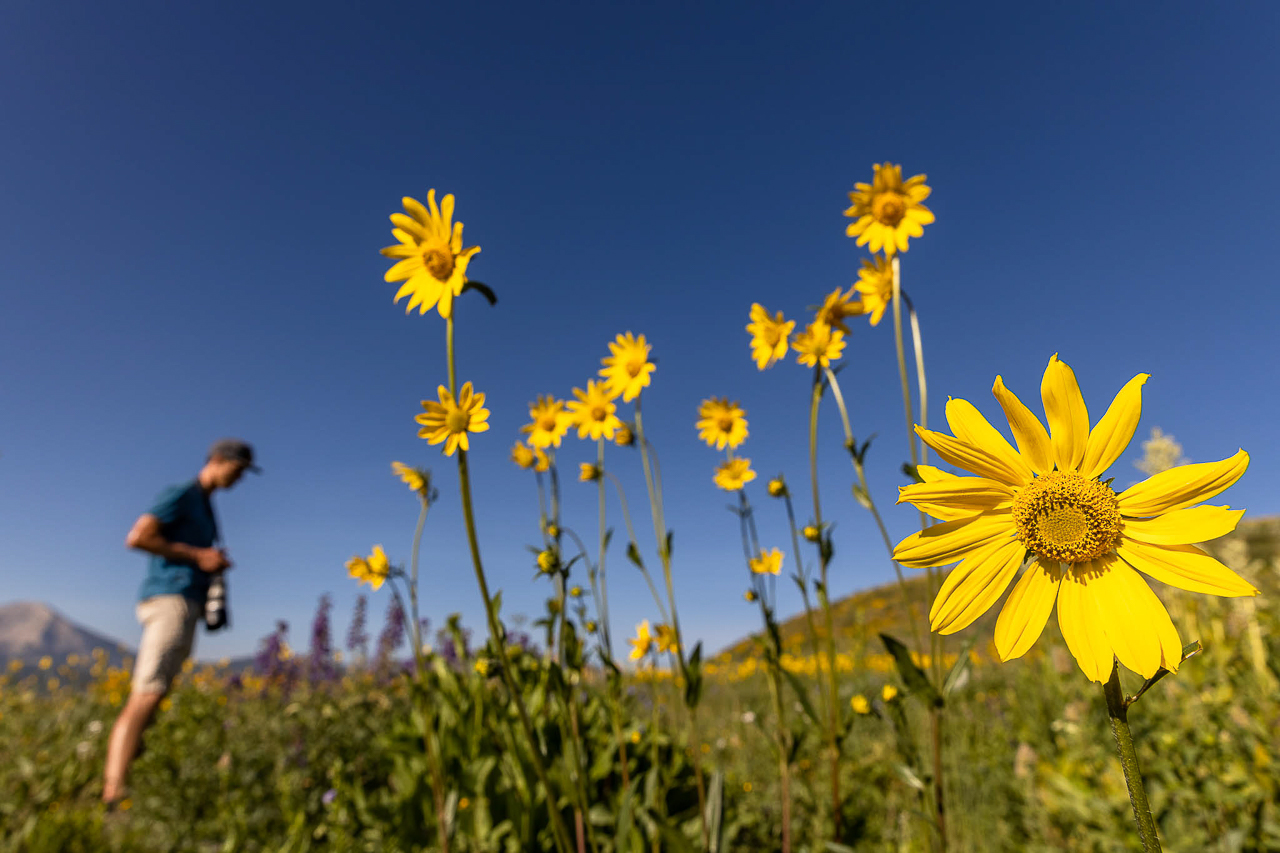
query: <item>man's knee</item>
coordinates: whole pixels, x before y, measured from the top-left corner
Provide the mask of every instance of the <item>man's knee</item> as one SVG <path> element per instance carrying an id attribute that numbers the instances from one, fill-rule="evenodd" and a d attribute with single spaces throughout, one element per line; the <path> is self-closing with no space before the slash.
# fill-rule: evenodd
<path id="1" fill-rule="evenodd" d="M 157 708 L 164 697 L 166 693 L 151 691 L 132 691 L 128 699 L 124 713 L 132 717 L 148 720 L 153 716 Z"/>

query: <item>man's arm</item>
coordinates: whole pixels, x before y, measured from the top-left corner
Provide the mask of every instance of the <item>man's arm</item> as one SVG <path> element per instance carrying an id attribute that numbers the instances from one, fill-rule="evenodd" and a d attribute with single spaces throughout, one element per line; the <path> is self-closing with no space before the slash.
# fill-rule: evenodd
<path id="1" fill-rule="evenodd" d="M 176 562 L 187 562 L 206 572 L 214 572 L 231 567 L 231 563 L 220 549 L 195 547 L 184 543 L 170 541 L 163 536 L 159 517 L 148 513 L 140 516 L 128 534 L 125 543 L 127 547 L 145 551 Z"/>

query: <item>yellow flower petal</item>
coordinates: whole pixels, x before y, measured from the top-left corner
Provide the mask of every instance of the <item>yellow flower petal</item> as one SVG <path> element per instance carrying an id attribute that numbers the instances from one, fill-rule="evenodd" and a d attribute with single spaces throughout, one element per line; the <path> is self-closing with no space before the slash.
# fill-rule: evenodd
<path id="1" fill-rule="evenodd" d="M 955 437 L 972 445 L 981 448 L 997 458 L 1011 470 L 1016 471 L 1023 482 L 1030 480 L 1033 475 L 1030 466 L 1008 442 L 985 418 L 971 403 L 962 399 L 951 399 L 946 403 L 945 414 L 948 423 Z"/>
<path id="2" fill-rule="evenodd" d="M 1259 591 L 1233 571 L 1200 549 L 1190 545 L 1161 546 L 1149 544 L 1122 537 L 1117 544 L 1116 553 L 1131 566 L 1159 581 L 1185 590 L 1227 597 L 1256 596 Z"/>
<path id="3" fill-rule="evenodd" d="M 1234 456 L 1220 461 L 1180 466 L 1157 474 L 1127 489 L 1118 496 L 1120 513 L 1126 517 L 1153 516 L 1194 505 L 1217 495 L 1236 482 L 1248 467 L 1249 455 L 1240 449 Z"/>
<path id="4" fill-rule="evenodd" d="M 924 464 L 916 465 L 916 469 L 921 479 L 926 483 L 930 483 L 948 479 L 956 479 L 957 475 L 952 474 L 934 466 Z"/>
<path id="5" fill-rule="evenodd" d="M 1138 374 L 1125 385 L 1117 395 L 1106 413 L 1090 433 L 1079 471 L 1084 477 L 1092 479 L 1104 472 L 1123 452 L 1131 440 L 1139 420 L 1141 411 L 1141 390 L 1150 374 Z"/>
<path id="6" fill-rule="evenodd" d="M 1108 679 L 1113 668 L 1114 652 L 1104 626 L 1105 616 L 1100 606 L 1097 588 L 1083 572 L 1073 568 L 1063 577 L 1058 596 L 1058 615 L 1061 632 L 1067 645 L 1083 671 L 1090 680 L 1101 683 Z"/>
<path id="7" fill-rule="evenodd" d="M 1055 355 L 1050 360 L 1043 377 L 1041 391 L 1051 436 L 1055 459 L 1060 470 L 1067 471 L 1077 471 L 1084 456 L 1089 436 L 1089 419 L 1086 407 L 1073 371 Z"/>
<path id="8" fill-rule="evenodd" d="M 930 612 L 930 630 L 946 635 L 960 631 L 988 610 L 1004 592 L 1015 575 L 1025 556 L 1025 548 L 1015 539 L 1008 539 L 974 552 L 950 572 L 939 591 Z"/>
<path id="9" fill-rule="evenodd" d="M 1128 668 L 1148 679 L 1163 665 L 1175 672 L 1181 660 L 1181 642 L 1166 609 L 1146 582 L 1131 568 L 1116 556 L 1108 555 L 1093 563 L 1101 572 L 1088 580 L 1087 591 L 1095 596 L 1098 609 L 1102 616 L 1102 626 L 1116 657 Z"/>
<path id="10" fill-rule="evenodd" d="M 944 461 L 980 476 L 1016 486 L 1024 485 L 1028 478 L 1022 476 L 1022 469 L 1011 466 L 982 448 L 978 448 L 962 440 L 916 426 L 915 431 L 928 446 L 935 450 Z"/>
<path id="11" fill-rule="evenodd" d="M 1178 545 L 1208 542 L 1234 530 L 1245 511 L 1221 507 L 1204 505 L 1170 512 L 1151 519 L 1128 519 L 1124 521 L 1123 534 L 1129 538 L 1156 545 Z"/>
<path id="12" fill-rule="evenodd" d="M 1042 632 L 1057 598 L 1062 573 L 1056 562 L 1037 559 L 1031 563 L 1011 592 L 1002 609 L 995 626 L 994 639 L 998 654 L 1003 662 L 1022 656 L 1032 647 Z"/>
<path id="13" fill-rule="evenodd" d="M 1004 412 L 1023 458 L 1037 474 L 1046 474 L 1053 470 L 1053 451 L 1048 433 L 1037 417 L 1021 402 L 1019 398 L 1005 387 L 1001 377 L 997 376 L 992 391 Z"/>
<path id="14" fill-rule="evenodd" d="M 947 522 L 927 528 L 904 539 L 894 550 L 894 559 L 903 565 L 918 568 L 945 565 L 959 561 L 975 551 L 997 540 L 1011 537 L 1016 533 L 1010 512 L 997 510 L 970 518 Z"/>
<path id="15" fill-rule="evenodd" d="M 1007 485 L 995 480 L 977 477 L 951 477 L 944 479 L 900 487 L 899 503 L 907 502 L 934 517 L 945 520 L 956 520 L 1012 503 L 1014 490 Z"/>

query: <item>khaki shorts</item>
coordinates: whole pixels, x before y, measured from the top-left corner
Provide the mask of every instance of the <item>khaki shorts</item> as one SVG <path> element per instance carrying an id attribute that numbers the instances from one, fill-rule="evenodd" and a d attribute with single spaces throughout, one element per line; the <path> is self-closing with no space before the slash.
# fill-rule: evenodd
<path id="1" fill-rule="evenodd" d="M 193 648 L 197 624 L 203 615 L 203 607 L 180 594 L 152 596 L 138 603 L 136 610 L 137 619 L 144 626 L 132 677 L 132 690 L 139 693 L 166 693 Z"/>

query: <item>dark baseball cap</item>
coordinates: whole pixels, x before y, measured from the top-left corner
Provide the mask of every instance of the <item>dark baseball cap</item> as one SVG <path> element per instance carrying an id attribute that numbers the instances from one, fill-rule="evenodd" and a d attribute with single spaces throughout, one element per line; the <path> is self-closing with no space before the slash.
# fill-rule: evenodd
<path id="1" fill-rule="evenodd" d="M 261 468 L 254 464 L 254 455 L 252 447 L 247 443 L 241 440 L 232 438 L 224 438 L 215 442 L 209 450 L 209 458 L 217 457 L 245 464 L 247 470 L 257 473 L 261 473 Z"/>

